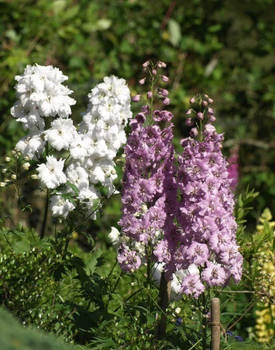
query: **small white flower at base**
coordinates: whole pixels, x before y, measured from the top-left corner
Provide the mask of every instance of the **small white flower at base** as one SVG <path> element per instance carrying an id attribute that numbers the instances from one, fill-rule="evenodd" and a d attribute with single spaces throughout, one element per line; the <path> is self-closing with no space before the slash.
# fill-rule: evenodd
<path id="1" fill-rule="evenodd" d="M 111 227 L 111 231 L 108 236 L 113 245 L 117 246 L 120 242 L 120 238 L 119 240 L 120 234 L 120 233 L 117 228 L 113 227 Z"/>
<path id="2" fill-rule="evenodd" d="M 50 189 L 53 189 L 57 187 L 61 184 L 66 183 L 67 179 L 66 176 L 63 171 L 64 161 L 65 160 L 58 160 L 53 156 L 49 156 L 48 155 L 46 164 L 40 164 L 37 168 L 38 172 L 38 176 L 41 181 L 43 185 Z"/>

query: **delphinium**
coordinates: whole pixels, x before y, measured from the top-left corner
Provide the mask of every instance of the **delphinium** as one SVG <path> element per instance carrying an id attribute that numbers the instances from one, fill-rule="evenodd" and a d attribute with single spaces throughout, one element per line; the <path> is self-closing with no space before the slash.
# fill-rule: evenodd
<path id="1" fill-rule="evenodd" d="M 32 163 L 30 170 L 36 172 L 33 176 L 39 179 L 43 188 L 47 189 L 47 206 L 49 201 L 53 216 L 66 218 L 70 212 L 79 206 L 83 206 L 90 217 L 95 217 L 95 205 L 101 196 L 97 186 L 99 184 L 106 188 L 107 196 L 111 195 L 115 190 L 113 182 L 116 177 L 114 160 L 118 150 L 126 140 L 124 128 L 132 114 L 130 110 L 130 93 L 125 81 L 114 76 L 104 78 L 104 82 L 97 85 L 89 94 L 89 104 L 87 112 L 83 116 L 83 120 L 78 126 L 74 126 L 71 116 L 71 107 L 76 101 L 68 96 L 73 92 L 61 83 L 68 79 L 57 67 L 35 65 L 26 67 L 23 75 L 16 76 L 17 84 L 15 88 L 18 100 L 11 110 L 12 116 L 23 125 L 28 134 L 17 143 L 15 150 L 26 160 Z"/>
<path id="2" fill-rule="evenodd" d="M 126 161 L 123 181 L 122 204 L 122 217 L 119 223 L 122 231 L 120 238 L 120 245 L 118 249 L 118 261 L 123 271 L 132 272 L 138 269 L 143 263 L 147 264 L 148 277 L 151 273 L 152 261 L 156 260 L 158 244 L 164 237 L 169 236 L 173 226 L 173 213 L 170 200 L 174 200 L 176 188 L 174 177 L 174 149 L 172 143 L 172 113 L 165 109 L 170 102 L 167 90 L 163 88 L 162 84 L 168 81 L 168 77 L 161 73 L 166 63 L 158 62 L 155 66 L 150 62 L 145 62 L 142 67 L 146 76 L 140 80 L 141 86 L 148 82 L 149 88 L 145 98 L 145 102 L 140 111 L 131 122 L 131 131 L 125 149 Z M 142 98 L 139 94 L 132 99 L 137 102 Z"/>
<path id="3" fill-rule="evenodd" d="M 199 268 L 199 273 L 191 274 L 182 280 L 182 291 L 186 294 L 197 298 L 207 287 L 218 286 L 225 286 L 232 276 L 236 283 L 240 281 L 242 273 L 242 259 L 236 239 L 237 224 L 233 215 L 234 205 L 234 199 L 227 170 L 227 163 L 221 152 L 223 135 L 217 133 L 213 124 L 216 120 L 212 106 L 213 100 L 206 95 L 191 99 L 191 107 L 186 113 L 186 123 L 190 128 L 190 137 L 180 141 L 184 151 L 178 156 L 178 185 L 180 197 L 177 216 L 180 232 L 178 236 L 178 245 L 174 250 L 173 259 L 174 269 L 186 268 L 191 264 L 195 264 Z"/>

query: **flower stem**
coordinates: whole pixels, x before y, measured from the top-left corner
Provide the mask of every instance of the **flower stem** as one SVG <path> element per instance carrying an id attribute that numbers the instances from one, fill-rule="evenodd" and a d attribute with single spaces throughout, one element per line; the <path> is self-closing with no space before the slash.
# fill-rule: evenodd
<path id="1" fill-rule="evenodd" d="M 157 332 L 157 339 L 162 339 L 165 337 L 166 333 L 166 329 L 167 317 L 166 310 L 169 304 L 170 299 L 171 283 L 171 282 L 166 280 L 164 271 L 163 273 L 162 271 L 160 283 L 159 298 L 159 306 L 162 311 L 161 315 L 161 319 L 158 325 Z"/>
<path id="2" fill-rule="evenodd" d="M 48 214 L 49 200 L 49 192 L 47 189 L 46 198 L 44 212 L 43 220 L 40 232 L 40 239 L 43 239 L 45 232 L 47 221 Z"/>

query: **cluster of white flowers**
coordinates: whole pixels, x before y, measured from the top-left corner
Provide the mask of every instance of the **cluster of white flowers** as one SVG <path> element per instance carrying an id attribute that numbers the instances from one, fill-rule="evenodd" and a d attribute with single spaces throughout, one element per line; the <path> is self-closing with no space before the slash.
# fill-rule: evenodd
<path id="1" fill-rule="evenodd" d="M 68 118 L 71 113 L 71 105 L 74 105 L 76 101 L 68 96 L 73 92 L 61 84 L 68 79 L 58 68 L 50 66 L 44 66 L 36 65 L 32 66 L 28 65 L 25 69 L 24 74 L 14 77 L 17 82 L 16 89 L 18 100 L 11 109 L 11 113 L 14 118 L 23 125 L 24 129 L 29 131 L 29 134 L 20 140 L 15 147 L 17 151 L 21 152 L 23 156 L 32 159 L 39 159 L 44 150 L 47 139 L 53 139 L 50 129 L 58 129 L 57 120 L 53 120 L 51 128 L 45 132 L 45 126 L 51 121 L 48 117 L 59 118 L 59 125 L 63 123 Z M 48 118 L 49 122 L 47 123 L 46 118 Z M 57 144 L 58 140 L 53 143 Z"/>
<path id="2" fill-rule="evenodd" d="M 132 114 L 130 108 L 130 92 L 124 79 L 120 79 L 114 76 L 104 78 L 104 82 L 97 85 L 89 94 L 89 103 L 87 111 L 83 116 L 82 121 L 76 128 L 70 118 L 71 107 L 76 101 L 68 96 L 73 92 L 62 84 L 67 78 L 59 69 L 51 66 L 42 66 L 37 65 L 26 67 L 23 75 L 14 77 L 18 81 L 16 88 L 18 100 L 11 110 L 12 115 L 30 133 L 17 143 L 16 148 L 23 156 L 40 162 L 37 167 L 38 176 L 43 186 L 49 189 L 58 191 L 51 197 L 51 207 L 53 215 L 65 217 L 75 208 L 75 204 L 63 198 L 63 194 L 73 193 L 71 185 L 77 190 L 75 194 L 77 200 L 91 210 L 94 206 L 95 200 L 101 197 L 96 187 L 99 182 L 106 188 L 109 197 L 115 190 L 113 182 L 117 177 L 114 160 L 118 150 L 126 141 L 124 128 Z M 50 147 L 50 152 L 47 152 L 46 162 L 43 164 L 43 153 L 47 143 Z M 57 187 L 63 184 L 67 184 L 62 191 Z M 60 151 L 65 151 L 66 163 Z M 58 160 L 54 155 L 58 151 Z"/>

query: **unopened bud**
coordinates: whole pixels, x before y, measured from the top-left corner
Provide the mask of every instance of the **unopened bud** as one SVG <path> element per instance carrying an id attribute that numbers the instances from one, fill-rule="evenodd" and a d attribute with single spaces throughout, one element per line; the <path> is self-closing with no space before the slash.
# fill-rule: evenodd
<path id="1" fill-rule="evenodd" d="M 168 82 L 169 80 L 169 78 L 167 76 L 163 75 L 162 74 L 161 78 L 163 82 Z"/>
<path id="2" fill-rule="evenodd" d="M 167 96 L 162 102 L 163 102 L 163 105 L 169 105 L 170 104 L 170 100 Z"/>
<path id="3" fill-rule="evenodd" d="M 11 158 L 9 157 L 5 157 L 5 162 L 10 162 Z"/>
<path id="4" fill-rule="evenodd" d="M 142 78 L 144 79 L 139 80 L 139 84 L 141 85 L 145 85 L 144 84 L 146 80 L 146 78 Z"/>
<path id="5" fill-rule="evenodd" d="M 169 93 L 168 90 L 160 88 L 159 87 L 158 91 L 160 95 L 164 96 L 168 96 Z"/>
<path id="6" fill-rule="evenodd" d="M 192 111 L 192 109 L 188 109 L 185 114 L 187 115 L 191 115 Z"/>
<path id="7" fill-rule="evenodd" d="M 215 116 L 214 115 L 210 115 L 209 118 L 210 123 L 211 122 L 215 122 L 216 120 Z"/>
<path id="8" fill-rule="evenodd" d="M 198 135 L 198 131 L 197 128 L 192 128 L 190 131 L 190 136 L 195 137 Z"/>
<path id="9" fill-rule="evenodd" d="M 156 75 L 157 74 L 157 70 L 155 69 L 153 69 L 152 72 L 153 75 Z"/>
<path id="10" fill-rule="evenodd" d="M 208 102 L 204 100 L 203 99 L 202 104 L 205 108 L 208 104 Z"/>
<path id="11" fill-rule="evenodd" d="M 158 63 L 158 67 L 161 68 L 166 68 L 166 66 L 167 66 L 165 62 L 159 61 Z"/>
<path id="12" fill-rule="evenodd" d="M 153 95 L 152 92 L 153 91 L 148 91 L 147 94 L 147 98 L 150 99 L 151 99 Z"/>
<path id="13" fill-rule="evenodd" d="M 30 164 L 31 163 L 27 162 L 23 164 L 23 169 L 25 170 L 29 170 L 30 166 Z"/>
<path id="14" fill-rule="evenodd" d="M 6 183 L 4 182 L 0 182 L 0 187 L 2 187 L 2 188 L 6 186 Z"/>
<path id="15" fill-rule="evenodd" d="M 3 168 L 2 171 L 3 175 L 4 174 L 7 172 L 7 168 Z"/>
<path id="16" fill-rule="evenodd" d="M 190 103 L 193 104 L 195 103 L 195 97 L 194 96 L 190 99 Z"/>
<path id="17" fill-rule="evenodd" d="M 214 114 L 214 110 L 212 108 L 208 108 L 208 113 L 210 114 Z"/>
<path id="18" fill-rule="evenodd" d="M 31 177 L 33 180 L 37 180 L 38 179 L 38 175 L 36 174 L 32 174 Z"/>
<path id="19" fill-rule="evenodd" d="M 204 116 L 202 112 L 198 112 L 197 114 L 197 118 L 200 120 L 203 120 Z"/>
<path id="20" fill-rule="evenodd" d="M 193 122 L 191 118 L 187 118 L 185 122 L 185 125 L 188 126 L 192 126 L 193 124 Z"/>
<path id="21" fill-rule="evenodd" d="M 142 66 L 144 67 L 142 68 L 147 68 L 150 62 L 149 60 L 145 62 L 144 62 Z"/>
<path id="22" fill-rule="evenodd" d="M 213 99 L 209 98 L 208 99 L 208 103 L 211 104 L 214 102 Z"/>
<path id="23" fill-rule="evenodd" d="M 135 102 L 139 102 L 140 100 L 140 95 L 136 95 L 132 97 L 132 101 Z"/>
<path id="24" fill-rule="evenodd" d="M 11 179 L 16 180 L 17 176 L 14 174 L 12 174 L 11 177 Z"/>

